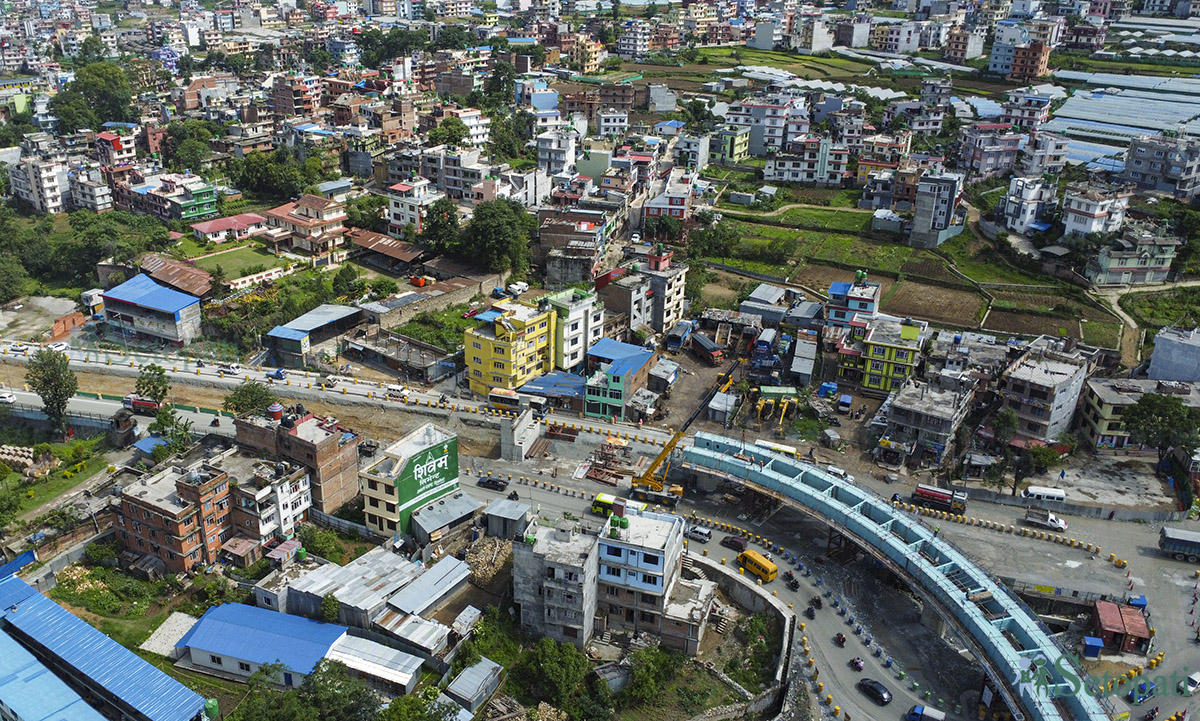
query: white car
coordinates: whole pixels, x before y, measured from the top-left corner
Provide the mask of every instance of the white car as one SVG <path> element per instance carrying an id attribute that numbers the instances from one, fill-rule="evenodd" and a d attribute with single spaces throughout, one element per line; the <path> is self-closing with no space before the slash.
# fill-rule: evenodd
<path id="1" fill-rule="evenodd" d="M 47 349 L 53 351 L 65 354 L 71 350 L 70 345 L 65 342 L 55 342 L 57 343 L 52 343 L 46 346 Z"/>
<path id="2" fill-rule="evenodd" d="M 27 344 L 19 342 L 15 342 L 8 345 L 9 352 L 18 353 L 22 353 L 26 352 L 30 348 Z"/>
<path id="3" fill-rule="evenodd" d="M 631 236 L 631 242 L 636 244 L 641 242 L 641 237 L 640 233 L 633 233 Z"/>
<path id="4" fill-rule="evenodd" d="M 14 393 L 7 391 L 0 391 L 0 404 L 8 405 L 12 405 L 16 403 L 16 398 Z"/>

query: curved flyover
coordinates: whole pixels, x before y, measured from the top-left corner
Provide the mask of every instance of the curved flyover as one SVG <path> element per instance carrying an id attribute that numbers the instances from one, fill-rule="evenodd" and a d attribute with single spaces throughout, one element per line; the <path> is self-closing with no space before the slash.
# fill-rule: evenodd
<path id="1" fill-rule="evenodd" d="M 805 462 L 721 436 L 697 432 L 694 444 L 681 451 L 686 463 L 747 481 L 786 498 L 835 525 L 904 572 L 973 638 L 986 657 L 986 664 L 1018 719 L 1022 718 L 1021 708 L 1035 721 L 1108 721 L 1109 717 L 1099 700 L 1061 672 L 1073 665 L 1026 608 L 953 546 L 939 539 L 907 513 L 866 489 L 835 477 Z M 1021 683 L 1024 668 L 1033 660 L 1044 665 L 1046 677 L 1039 683 Z"/>

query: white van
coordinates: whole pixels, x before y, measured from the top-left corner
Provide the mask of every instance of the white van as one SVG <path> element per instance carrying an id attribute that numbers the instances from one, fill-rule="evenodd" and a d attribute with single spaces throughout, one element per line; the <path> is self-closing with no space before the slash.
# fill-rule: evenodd
<path id="1" fill-rule="evenodd" d="M 244 369 L 237 363 L 220 363 L 217 367 L 220 372 L 227 374 L 240 375 L 244 373 Z"/>
<path id="2" fill-rule="evenodd" d="M 828 465 L 825 469 L 829 474 L 852 483 L 854 481 L 854 477 L 841 468 L 833 465 Z"/>
<path id="3" fill-rule="evenodd" d="M 388 385 L 386 388 L 386 395 L 390 398 L 407 399 L 410 395 L 411 391 L 406 387 L 395 385 Z"/>
<path id="4" fill-rule="evenodd" d="M 1193 696 L 1200 687 L 1200 671 L 1190 675 L 1185 679 L 1180 681 L 1177 688 L 1178 692 L 1185 696 Z"/>
<path id="5" fill-rule="evenodd" d="M 1066 497 L 1065 491 L 1061 489 L 1035 486 L 1030 486 L 1023 490 L 1021 494 L 1023 498 L 1038 500 L 1057 502 L 1065 502 Z"/>
<path id="6" fill-rule="evenodd" d="M 702 543 L 706 543 L 711 540 L 712 535 L 710 530 L 698 527 L 691 527 L 685 532 L 685 536 L 691 539 Z"/>
<path id="7" fill-rule="evenodd" d="M 905 717 L 905 721 L 946 721 L 946 713 L 934 708 L 922 705 L 914 705 Z"/>

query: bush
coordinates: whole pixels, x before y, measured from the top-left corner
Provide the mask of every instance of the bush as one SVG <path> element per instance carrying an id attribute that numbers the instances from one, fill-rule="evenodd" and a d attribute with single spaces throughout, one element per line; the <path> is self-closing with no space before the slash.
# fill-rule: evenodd
<path id="1" fill-rule="evenodd" d="M 111 561 L 116 559 L 119 552 L 118 545 L 114 542 L 97 542 L 89 545 L 85 550 L 85 557 L 89 564 L 96 566 L 102 565 L 106 562 Z"/>

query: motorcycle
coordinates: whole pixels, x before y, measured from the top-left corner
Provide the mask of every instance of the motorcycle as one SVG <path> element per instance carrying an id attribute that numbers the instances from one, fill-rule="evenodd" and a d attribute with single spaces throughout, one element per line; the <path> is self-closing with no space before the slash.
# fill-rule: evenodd
<path id="1" fill-rule="evenodd" d="M 835 640 L 838 645 L 844 647 L 846 642 L 846 638 L 843 633 L 839 633 L 835 636 Z"/>
<path id="2" fill-rule="evenodd" d="M 793 579 L 787 582 L 788 587 L 793 591 L 797 591 L 800 586 L 799 580 L 793 578 Z"/>
<path id="3" fill-rule="evenodd" d="M 810 602 L 810 605 L 814 606 L 817 610 L 823 608 L 823 602 L 820 596 L 814 596 Z"/>
<path id="4" fill-rule="evenodd" d="M 446 395 L 442 394 L 440 397 L 439 402 L 440 405 L 445 405 L 448 403 L 448 399 Z"/>
<path id="5" fill-rule="evenodd" d="M 514 501 L 519 500 L 520 497 L 518 491 L 514 491 L 509 494 L 508 495 L 508 499 Z"/>
<path id="6" fill-rule="evenodd" d="M 198 359 L 196 363 L 197 367 L 200 368 L 206 367 L 205 366 L 204 360 Z"/>
<path id="7" fill-rule="evenodd" d="M 218 418 L 213 418 L 213 419 L 210 424 L 210 426 L 214 427 L 218 427 L 220 426 L 220 422 Z"/>
<path id="8" fill-rule="evenodd" d="M 815 610 L 812 606 L 808 606 L 804 612 L 805 617 L 811 620 L 815 620 Z"/>
<path id="9" fill-rule="evenodd" d="M 784 574 L 784 576 L 785 580 L 789 582 L 793 580 L 794 578 L 794 573 L 790 570 Z"/>
<path id="10" fill-rule="evenodd" d="M 858 657 L 856 657 L 850 661 L 850 664 L 853 669 L 861 672 L 864 668 L 864 660 Z"/>
<path id="11" fill-rule="evenodd" d="M 1159 711 L 1159 707 L 1155 707 L 1152 709 L 1143 716 L 1141 721 L 1153 721 L 1157 716 Z"/>
<path id="12" fill-rule="evenodd" d="M 841 426 L 840 420 L 836 417 L 832 417 L 829 421 L 830 425 L 837 427 Z"/>

